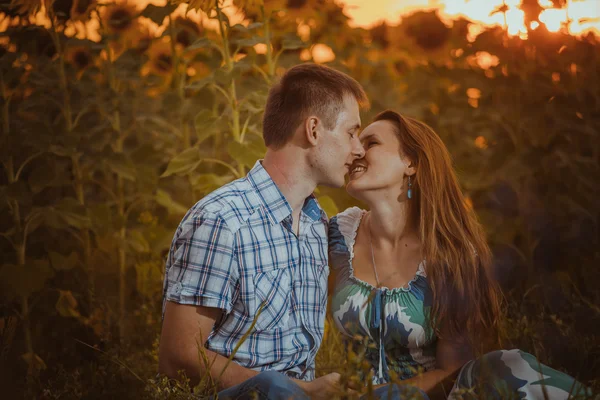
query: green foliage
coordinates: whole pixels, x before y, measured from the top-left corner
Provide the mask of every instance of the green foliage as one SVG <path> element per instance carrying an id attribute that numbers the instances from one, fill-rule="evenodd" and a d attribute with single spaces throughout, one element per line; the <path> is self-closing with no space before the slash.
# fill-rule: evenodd
<path id="1" fill-rule="evenodd" d="M 499 28 L 487 29 L 473 40 L 467 38 L 468 21 L 459 20 L 447 27 L 434 12 L 417 12 L 396 26 L 382 24 L 370 30 L 350 27 L 341 8 L 333 2 L 319 3 L 319 12 L 309 3 L 283 11 L 271 3 L 244 2 L 245 23 L 232 25 L 217 1 L 193 1 L 189 9 L 205 9 L 211 24 L 201 25 L 190 17 L 173 14 L 176 3 L 136 10 L 124 4 L 105 6 L 79 0 L 77 8 L 62 9 L 70 2 L 55 2 L 48 15 L 49 27 L 31 24 L 23 17 L 4 31 L 0 52 L 1 137 L 0 142 L 0 341 L 0 362 L 7 372 L 0 377 L 4 386 L 34 398 L 107 397 L 190 398 L 190 386 L 155 377 L 165 257 L 178 222 L 191 205 L 214 189 L 244 175 L 265 152 L 260 125 L 268 88 L 284 69 L 313 57 L 314 44 L 329 45 L 336 57 L 329 65 L 349 73 L 364 86 L 373 104 L 364 121 L 387 107 L 428 122 L 439 134 L 452 152 L 467 198 L 485 226 L 509 304 L 505 335 L 510 342 L 597 388 L 600 314 L 598 233 L 600 178 L 600 127 L 597 65 L 600 51 L 596 36 L 575 37 L 538 29 L 530 32 L 528 41 L 509 36 Z M 357 379 L 356 371 L 364 367 L 360 353 L 350 353 L 330 326 L 317 361 L 319 374 L 342 370 L 345 384 Z M 318 188 L 318 199 L 329 216 L 356 203 L 342 189 Z M 71 21 L 90 18 L 100 18 L 100 39 L 85 36 Z M 40 5 L 25 0 L 1 6 L 11 16 L 35 12 Z M 166 28 L 159 38 L 143 25 L 150 21 Z M 530 1 L 529 19 L 534 20 L 539 11 Z M 309 28 L 307 35 L 298 35 L 298 24 Z"/>

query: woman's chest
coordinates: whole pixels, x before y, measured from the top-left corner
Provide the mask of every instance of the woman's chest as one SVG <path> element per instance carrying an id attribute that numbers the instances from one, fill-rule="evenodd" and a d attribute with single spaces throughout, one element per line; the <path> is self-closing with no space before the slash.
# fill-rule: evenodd
<path id="1" fill-rule="evenodd" d="M 378 248 L 363 238 L 357 237 L 354 249 L 354 259 L 352 260 L 353 272 L 355 277 L 375 287 L 383 287 L 391 289 L 405 287 L 414 277 L 422 260 L 419 248 L 415 249 L 407 248 L 402 251 L 393 249 L 382 248 Z"/>
<path id="2" fill-rule="evenodd" d="M 429 306 L 423 297 L 419 294 L 421 290 L 418 286 L 424 284 L 425 277 L 419 277 L 411 283 L 410 291 L 398 290 L 379 290 L 379 296 L 374 290 L 367 287 L 363 283 L 350 281 L 345 287 L 337 289 L 331 300 L 333 317 L 337 327 L 347 337 L 368 339 L 378 343 L 381 338 L 385 344 L 387 351 L 397 347 L 408 348 L 419 348 L 431 341 L 433 337 L 428 327 L 427 314 Z"/>

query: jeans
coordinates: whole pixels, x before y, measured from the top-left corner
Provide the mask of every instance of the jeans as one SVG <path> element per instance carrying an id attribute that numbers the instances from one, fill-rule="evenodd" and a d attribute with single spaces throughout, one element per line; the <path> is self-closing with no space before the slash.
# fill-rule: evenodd
<path id="1" fill-rule="evenodd" d="M 308 400 L 309 396 L 292 379 L 281 373 L 274 371 L 265 371 L 237 385 L 222 391 L 218 393 L 218 400 Z"/>
<path id="2" fill-rule="evenodd" d="M 236 386 L 226 389 L 218 393 L 218 400 L 308 400 L 310 398 L 293 380 L 281 373 L 274 371 L 265 371 Z M 365 395 L 361 397 L 361 400 L 389 400 L 418 399 L 429 400 L 428 396 L 422 391 L 417 388 L 410 386 L 401 386 L 394 384 L 379 388 L 374 391 L 372 396 Z"/>
<path id="3" fill-rule="evenodd" d="M 395 384 L 388 385 L 375 389 L 372 396 L 362 395 L 361 400 L 401 400 L 407 399 L 408 400 L 429 400 L 428 395 L 423 391 L 411 385 L 401 385 Z"/>

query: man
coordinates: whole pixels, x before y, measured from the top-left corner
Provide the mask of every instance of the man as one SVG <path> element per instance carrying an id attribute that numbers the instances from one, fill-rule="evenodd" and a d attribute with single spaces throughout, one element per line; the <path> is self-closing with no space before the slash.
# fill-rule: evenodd
<path id="1" fill-rule="evenodd" d="M 247 175 L 216 190 L 195 204 L 182 220 L 173 240 L 166 266 L 163 307 L 163 325 L 159 353 L 159 371 L 174 378 L 182 369 L 194 385 L 207 373 L 220 387 L 219 398 L 242 398 L 244 393 L 255 390 L 265 398 L 325 398 L 331 393 L 340 376 L 334 373 L 314 380 L 315 357 L 323 337 L 327 295 L 327 218 L 312 193 L 318 185 L 341 187 L 351 162 L 365 154 L 358 137 L 360 125 L 359 107 L 368 103 L 364 90 L 353 78 L 330 68 L 314 64 L 303 64 L 291 68 L 270 90 L 263 119 L 263 134 L 267 150 L 264 160 L 257 162 Z M 202 350 L 210 363 L 201 362 Z M 233 362 L 228 365 L 228 359 L 234 352 Z"/>

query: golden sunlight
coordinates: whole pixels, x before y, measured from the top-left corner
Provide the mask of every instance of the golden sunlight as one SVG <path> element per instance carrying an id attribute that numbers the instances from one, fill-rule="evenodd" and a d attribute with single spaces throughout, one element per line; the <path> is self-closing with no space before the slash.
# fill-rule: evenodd
<path id="1" fill-rule="evenodd" d="M 527 31 L 524 21 L 524 12 L 518 8 L 522 0 L 336 0 L 340 3 L 345 5 L 345 12 L 351 19 L 349 23 L 353 26 L 370 27 L 384 20 L 392 24 L 398 23 L 402 15 L 421 10 L 427 10 L 438 9 L 441 18 L 447 21 L 461 17 L 467 18 L 484 26 L 498 25 L 507 27 L 509 34 L 523 36 Z M 539 18 L 549 31 L 556 32 L 564 26 L 572 34 L 580 34 L 591 30 L 600 33 L 600 0 L 567 0 L 567 7 L 560 9 L 551 8 L 553 3 L 549 0 L 539 0 L 540 5 L 546 9 L 541 12 Z M 225 11 L 234 23 L 240 22 L 240 14 L 235 12 L 230 0 L 225 0 Z M 166 4 L 166 0 L 129 0 L 141 7 L 149 3 L 160 5 Z M 506 13 L 496 12 L 504 3 L 507 7 Z M 185 13 L 185 5 L 181 4 L 176 13 Z M 475 33 L 482 30 L 478 27 L 474 27 Z M 191 13 L 198 19 L 197 13 Z M 534 24 L 532 30 L 538 26 Z"/>
<path id="2" fill-rule="evenodd" d="M 523 34 L 527 32 L 524 21 L 524 13 L 518 7 L 522 0 L 356 0 L 341 0 L 346 6 L 346 13 L 352 18 L 351 25 L 369 27 L 383 20 L 393 24 L 398 23 L 402 15 L 419 10 L 427 10 L 438 9 L 442 18 L 446 20 L 464 17 L 486 26 L 498 25 L 507 27 L 508 32 L 512 35 Z M 539 18 L 549 31 L 559 31 L 564 24 L 570 34 L 579 34 L 592 30 L 600 33 L 600 0 L 571 0 L 567 2 L 567 7 L 563 9 L 553 9 L 551 0 L 541 0 L 539 4 L 546 9 L 542 11 Z M 496 12 L 504 3 L 506 7 L 506 13 Z M 531 28 L 536 29 L 535 23 Z"/>
<path id="3" fill-rule="evenodd" d="M 350 18 L 349 25 L 369 28 L 383 21 L 393 24 L 399 23 L 402 16 L 419 10 L 439 10 L 439 15 L 445 22 L 462 17 L 478 23 L 470 26 L 469 36 L 473 38 L 487 26 L 497 25 L 506 27 L 509 34 L 527 38 L 527 32 L 524 19 L 524 12 L 518 8 L 522 0 L 335 0 L 345 5 L 345 12 Z M 600 0 L 566 0 L 567 7 L 561 9 L 553 8 L 551 0 L 538 0 L 543 9 L 539 16 L 539 22 L 533 21 L 530 25 L 530 29 L 537 29 L 542 23 L 551 33 L 563 29 L 574 35 L 578 35 L 591 31 L 600 33 Z M 229 17 L 232 24 L 243 22 L 243 16 L 232 4 L 232 0 L 224 0 L 224 11 Z M 149 3 L 157 5 L 165 5 L 168 0 L 117 0 L 116 3 L 126 3 L 141 10 Z M 198 22 L 202 21 L 203 25 L 210 30 L 216 28 L 216 22 L 207 18 L 202 12 L 187 12 L 187 17 Z M 93 40 L 99 39 L 98 22 L 93 20 L 85 25 L 86 36 Z M 49 22 L 40 10 L 35 19 L 36 24 L 50 26 Z M 150 24 L 149 28 L 154 35 L 160 35 L 166 27 Z M 305 39 L 308 35 L 309 29 L 307 25 L 299 24 L 298 34 Z M 186 15 L 186 4 L 180 4 L 174 15 Z M 317 54 L 323 59 L 331 58 L 326 49 L 318 49 Z M 8 21 L 3 19 L 0 23 L 0 31 L 5 31 Z M 262 48 L 256 48 L 258 52 L 266 50 Z"/>

